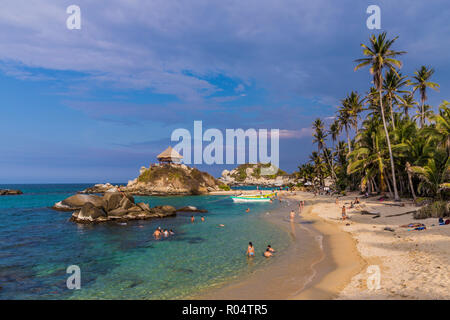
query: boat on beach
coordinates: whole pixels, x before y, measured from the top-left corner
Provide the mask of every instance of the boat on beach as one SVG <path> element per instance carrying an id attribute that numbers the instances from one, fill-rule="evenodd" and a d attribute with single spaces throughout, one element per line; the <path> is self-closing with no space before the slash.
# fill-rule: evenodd
<path id="1" fill-rule="evenodd" d="M 234 201 L 232 202 L 270 202 L 273 196 L 274 198 L 275 194 L 276 193 L 272 193 L 268 194 L 264 194 L 246 195 L 233 196 L 230 198 Z"/>

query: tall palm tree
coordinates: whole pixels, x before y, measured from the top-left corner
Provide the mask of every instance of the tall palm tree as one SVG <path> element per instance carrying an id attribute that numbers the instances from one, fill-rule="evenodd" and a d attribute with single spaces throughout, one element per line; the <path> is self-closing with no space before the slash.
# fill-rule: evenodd
<path id="1" fill-rule="evenodd" d="M 401 90 L 401 88 L 409 83 L 406 76 L 402 76 L 401 74 L 389 69 L 386 73 L 385 78 L 383 82 L 383 88 L 385 92 L 385 96 L 390 108 L 390 113 L 391 117 L 392 127 L 395 130 L 394 112 L 393 103 L 398 103 L 401 99 L 398 94 L 401 93 L 406 93 L 409 91 Z"/>
<path id="2" fill-rule="evenodd" d="M 352 152 L 351 146 L 351 142 L 349 134 L 349 129 L 351 125 L 352 127 L 353 121 L 353 120 L 349 103 L 348 97 L 340 101 L 342 105 L 339 109 L 338 112 L 337 120 L 339 121 L 340 126 L 344 128 L 346 133 L 349 151 L 348 155 Z"/>
<path id="3" fill-rule="evenodd" d="M 333 176 L 333 178 L 336 183 L 337 179 L 336 174 L 335 174 L 333 166 L 331 159 L 331 152 L 326 148 L 326 144 L 325 140 L 327 136 L 327 133 L 322 129 L 324 129 L 324 125 L 323 121 L 319 118 L 317 118 L 313 123 L 313 128 L 315 131 L 313 134 L 313 143 L 317 143 L 318 147 L 318 152 L 319 154 L 321 150 L 324 150 L 323 154 L 326 161 L 327 161 Z M 327 152 L 324 151 L 327 150 Z"/>
<path id="4" fill-rule="evenodd" d="M 425 102 L 427 99 L 427 91 L 426 93 L 427 88 L 431 88 L 438 91 L 439 84 L 429 81 L 431 77 L 434 73 L 434 68 L 428 68 L 425 66 L 420 66 L 422 67 L 413 74 L 415 74 L 412 78 L 416 81 L 411 83 L 413 87 L 413 92 L 419 89 L 421 100 L 421 113 L 422 115 L 420 121 L 421 127 L 423 127 L 425 123 Z"/>
<path id="5" fill-rule="evenodd" d="M 349 110 L 350 115 L 352 118 L 352 123 L 355 129 L 356 133 L 357 135 L 358 133 L 358 119 L 359 115 L 363 110 L 363 108 L 364 98 L 360 98 L 362 97 L 356 92 L 352 91 L 348 96 L 347 99 L 347 103 Z"/>
<path id="6" fill-rule="evenodd" d="M 399 106 L 402 110 L 406 118 L 407 117 L 408 119 L 409 115 L 409 110 L 413 108 L 417 103 L 414 99 L 414 97 L 412 93 L 407 93 L 409 94 L 404 94 L 400 100 Z"/>
<path id="7" fill-rule="evenodd" d="M 391 40 L 386 40 L 386 32 L 383 32 L 376 37 L 373 34 L 370 38 L 370 45 L 360 44 L 363 49 L 363 55 L 367 57 L 355 60 L 359 63 L 355 68 L 355 71 L 365 66 L 370 65 L 370 72 L 373 76 L 373 82 L 379 94 L 379 101 L 383 124 L 389 151 L 391 166 L 391 170 L 393 181 L 394 195 L 395 201 L 400 201 L 397 188 L 396 182 L 395 167 L 390 140 L 385 117 L 384 112 L 382 95 L 383 87 L 383 69 L 385 68 L 396 72 L 395 67 L 401 68 L 402 63 L 394 58 L 397 56 L 406 53 L 402 51 L 395 51 L 391 49 L 391 47 L 398 37 Z"/>
<path id="8" fill-rule="evenodd" d="M 424 133 L 429 136 L 430 136 L 437 141 L 438 146 L 445 147 L 450 158 L 450 103 L 446 101 L 443 101 L 439 108 L 439 113 L 434 116 L 433 119 L 435 122 L 435 126 L 432 126 L 424 128 Z"/>

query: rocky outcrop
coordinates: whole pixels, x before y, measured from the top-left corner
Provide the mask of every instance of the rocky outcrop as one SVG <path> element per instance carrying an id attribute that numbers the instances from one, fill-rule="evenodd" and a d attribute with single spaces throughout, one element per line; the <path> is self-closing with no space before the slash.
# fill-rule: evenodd
<path id="1" fill-rule="evenodd" d="M 4 189 L 0 189 L 0 196 L 7 195 L 20 195 L 24 193 L 20 190 Z"/>
<path id="2" fill-rule="evenodd" d="M 288 175 L 282 170 L 270 164 L 259 164 L 243 164 L 232 170 L 224 170 L 221 177 L 218 180 L 224 184 L 236 186 L 237 185 L 254 185 L 275 187 L 287 185 L 296 183 L 296 179 L 294 175 Z"/>
<path id="3" fill-rule="evenodd" d="M 147 203 L 136 203 L 132 195 L 121 192 L 107 192 L 104 196 L 80 194 L 77 194 L 55 204 L 52 208 L 61 211 L 74 211 L 70 220 L 79 223 L 94 223 L 110 221 L 126 221 L 131 220 L 161 218 L 175 216 L 177 212 L 207 212 L 206 210 L 202 210 L 192 206 L 177 209 L 171 205 L 158 206 L 151 208 Z"/>
<path id="4" fill-rule="evenodd" d="M 109 184 L 98 184 L 83 191 L 80 193 L 89 194 L 113 192 L 122 191 L 134 195 L 140 195 L 144 196 L 153 195 L 190 195 L 205 194 L 212 191 L 219 191 L 221 183 L 208 173 L 200 171 L 198 169 L 189 167 L 183 164 L 167 164 L 161 165 L 153 165 L 149 168 L 142 167 L 138 178 L 129 181 L 127 186 L 116 186 Z"/>

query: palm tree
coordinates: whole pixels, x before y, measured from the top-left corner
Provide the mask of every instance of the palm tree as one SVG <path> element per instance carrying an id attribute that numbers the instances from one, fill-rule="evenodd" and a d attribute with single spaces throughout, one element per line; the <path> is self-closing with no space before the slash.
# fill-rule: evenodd
<path id="1" fill-rule="evenodd" d="M 422 110 L 416 112 L 418 113 L 414 116 L 413 115 L 413 120 L 417 120 L 418 118 L 421 122 L 423 118 L 425 120 L 430 120 L 434 117 L 434 113 L 431 106 L 427 104 L 426 104 L 422 106 Z"/>
<path id="2" fill-rule="evenodd" d="M 405 116 L 405 117 L 409 117 L 409 109 L 412 109 L 417 103 L 414 99 L 414 97 L 412 93 L 407 93 L 409 94 L 404 94 L 400 100 L 399 106 L 402 110 Z"/>
<path id="3" fill-rule="evenodd" d="M 319 118 L 317 118 L 313 123 L 313 128 L 315 131 L 313 134 L 313 143 L 317 143 L 318 147 L 318 152 L 319 154 L 321 150 L 329 150 L 327 149 L 326 149 L 326 145 L 325 138 L 327 137 L 327 133 L 324 132 L 324 125 L 323 121 Z M 337 179 L 336 174 L 335 174 L 332 162 L 331 161 L 331 152 L 327 152 L 323 152 L 324 157 L 328 163 L 328 164 L 333 175 L 333 178 L 336 183 Z"/>
<path id="4" fill-rule="evenodd" d="M 368 57 L 355 60 L 360 63 L 355 67 L 355 71 L 365 66 L 370 65 L 370 72 L 373 76 L 373 82 L 379 94 L 379 101 L 383 124 L 389 151 L 391 166 L 391 170 L 393 181 L 394 195 L 395 201 L 400 201 L 397 188 L 396 182 L 395 167 L 390 140 L 385 118 L 382 98 L 383 70 L 385 68 L 396 72 L 395 67 L 401 67 L 402 63 L 394 58 L 397 56 L 407 52 L 393 51 L 391 47 L 398 37 L 391 40 L 386 40 L 386 32 L 383 32 L 376 37 L 373 34 L 370 38 L 370 42 L 369 47 L 362 43 L 363 51 L 363 55 Z"/>
<path id="5" fill-rule="evenodd" d="M 445 147 L 447 151 L 448 156 L 450 156 L 450 109 L 449 107 L 450 103 L 446 101 L 443 101 L 439 108 L 439 113 L 434 116 L 433 119 L 435 122 L 435 126 L 432 126 L 424 128 L 424 133 L 429 136 L 430 136 L 437 141 L 438 146 Z"/>
<path id="6" fill-rule="evenodd" d="M 433 157 L 429 158 L 425 166 L 416 166 L 410 167 L 410 170 L 421 179 L 418 190 L 434 196 L 440 195 L 440 191 L 447 185 L 450 178 L 450 159 L 448 156 L 446 151 L 442 148 L 437 149 Z"/>
<path id="7" fill-rule="evenodd" d="M 389 69 L 386 73 L 385 78 L 383 82 L 383 88 L 385 92 L 385 96 L 388 102 L 390 109 L 392 127 L 395 131 L 394 111 L 393 102 L 398 103 L 401 99 L 398 94 L 401 93 L 408 93 L 404 90 L 400 90 L 401 87 L 407 85 L 408 81 L 406 76 L 402 76 L 401 74 Z"/>
<path id="8" fill-rule="evenodd" d="M 428 68 L 425 66 L 421 66 L 421 68 L 415 72 L 413 78 L 416 81 L 411 83 L 413 87 L 413 92 L 419 89 L 421 100 L 421 114 L 422 114 L 420 123 L 422 128 L 425 123 L 425 111 L 424 106 L 427 99 L 427 94 L 426 89 L 431 88 L 438 91 L 439 86 L 438 84 L 430 81 L 429 80 L 434 73 L 434 68 Z"/>
<path id="9" fill-rule="evenodd" d="M 349 151 L 349 155 L 352 151 L 351 146 L 351 142 L 349 134 L 349 127 L 353 124 L 353 120 L 349 103 L 348 97 L 340 101 L 342 105 L 338 111 L 338 114 L 337 119 L 341 127 L 345 128 L 347 139 Z"/>
<path id="10" fill-rule="evenodd" d="M 347 98 L 347 103 L 349 110 L 349 112 L 352 118 L 352 123 L 355 129 L 356 133 L 357 135 L 358 133 L 358 121 L 359 113 L 363 112 L 363 107 L 364 99 L 360 97 L 360 95 L 356 92 L 352 91 L 348 97 Z"/>

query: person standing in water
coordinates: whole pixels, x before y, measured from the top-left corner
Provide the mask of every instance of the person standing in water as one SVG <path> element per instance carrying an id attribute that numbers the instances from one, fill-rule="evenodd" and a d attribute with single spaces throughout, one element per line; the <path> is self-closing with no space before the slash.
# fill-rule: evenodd
<path id="1" fill-rule="evenodd" d="M 294 210 L 291 210 L 290 214 L 290 218 L 291 222 L 293 222 L 295 217 L 295 213 Z"/>
<path id="2" fill-rule="evenodd" d="M 195 219 L 193 215 L 191 217 L 191 222 L 194 223 Z"/>
<path id="3" fill-rule="evenodd" d="M 249 243 L 246 254 L 248 257 L 252 257 L 255 256 L 255 250 L 253 246 L 252 242 L 249 242 Z"/>
<path id="4" fill-rule="evenodd" d="M 202 222 L 206 221 L 205 220 L 204 216 L 202 216 L 201 219 Z"/>

